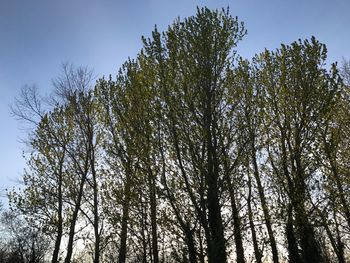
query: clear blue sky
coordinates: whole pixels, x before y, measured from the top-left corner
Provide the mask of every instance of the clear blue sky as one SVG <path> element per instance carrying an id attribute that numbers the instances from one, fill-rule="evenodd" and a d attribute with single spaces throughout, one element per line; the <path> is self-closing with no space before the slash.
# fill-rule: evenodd
<path id="1" fill-rule="evenodd" d="M 51 79 L 59 75 L 61 62 L 70 62 L 76 65 L 84 65 L 92 67 L 97 76 L 115 74 L 121 63 L 129 57 L 134 57 L 141 47 L 140 35 L 149 35 L 156 23 L 162 31 L 178 16 L 182 18 L 195 14 L 197 6 L 207 6 L 211 8 L 219 8 L 230 6 L 231 13 L 244 22 L 249 33 L 240 44 L 239 51 L 242 56 L 248 58 L 265 48 L 274 49 L 282 43 L 289 43 L 300 38 L 309 38 L 312 34 L 328 46 L 329 62 L 340 61 L 342 57 L 350 58 L 350 0 L 215 0 L 209 1 L 173 0 L 60 0 L 0 0 L 0 190 L 15 185 L 15 181 L 19 178 L 25 165 L 21 151 L 26 148 L 18 140 L 25 135 L 19 129 L 20 125 L 10 116 L 9 107 L 24 84 L 36 84 L 43 93 L 48 93 L 51 88 Z"/>

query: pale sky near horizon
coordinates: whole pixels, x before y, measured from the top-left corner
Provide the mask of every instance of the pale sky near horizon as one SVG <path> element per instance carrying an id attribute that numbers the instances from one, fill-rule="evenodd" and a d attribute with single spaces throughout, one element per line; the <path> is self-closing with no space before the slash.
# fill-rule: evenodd
<path id="1" fill-rule="evenodd" d="M 239 44 L 238 51 L 241 56 L 249 58 L 267 48 L 272 49 L 278 48 L 282 42 L 286 44 L 298 39 L 309 38 L 313 35 L 328 46 L 328 62 L 341 61 L 342 57 L 350 60 L 350 36 L 349 32 L 350 18 L 350 0 L 219 0 L 203 1 L 179 0 L 175 1 L 165 0 L 131 0 L 125 1 L 113 0 L 0 0 L 0 195 L 4 189 L 16 186 L 25 166 L 25 162 L 21 154 L 26 147 L 18 141 L 26 135 L 20 129 L 20 125 L 10 114 L 9 106 L 20 91 L 23 86 L 35 84 L 43 94 L 49 93 L 52 87 L 51 80 L 60 74 L 61 64 L 65 62 L 91 67 L 97 77 L 115 75 L 121 64 L 129 57 L 134 58 L 142 46 L 141 35 L 149 36 L 156 23 L 160 30 L 165 30 L 177 16 L 182 18 L 196 14 L 196 6 L 214 8 L 230 7 L 231 14 L 244 21 L 248 34 Z"/>

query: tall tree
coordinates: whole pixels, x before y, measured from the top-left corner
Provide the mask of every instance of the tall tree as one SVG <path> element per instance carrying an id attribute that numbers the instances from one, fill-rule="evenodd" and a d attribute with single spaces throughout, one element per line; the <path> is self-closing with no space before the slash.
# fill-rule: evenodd
<path id="1" fill-rule="evenodd" d="M 276 240 L 273 231 L 271 217 L 269 209 L 269 205 L 266 196 L 261 177 L 258 160 L 259 159 L 258 154 L 261 153 L 263 146 L 261 142 L 262 140 L 262 129 L 263 131 L 262 121 L 264 106 L 260 103 L 264 94 L 259 85 L 257 85 L 257 75 L 256 68 L 252 67 L 248 61 L 240 60 L 236 72 L 236 83 L 234 88 L 236 88 L 241 97 L 240 102 L 241 111 L 242 116 L 241 117 L 243 124 L 241 129 L 241 133 L 246 139 L 247 157 L 252 166 L 253 174 L 258 192 L 262 210 L 271 248 L 274 263 L 278 263 L 279 261 Z M 249 177 L 248 179 L 249 185 L 251 180 Z"/>
<path id="2" fill-rule="evenodd" d="M 220 146 L 223 145 L 220 140 L 225 140 L 227 129 L 226 125 L 233 122 L 229 119 L 231 109 L 224 97 L 228 89 L 226 76 L 230 70 L 234 52 L 237 43 L 246 32 L 237 19 L 230 16 L 228 10 L 218 11 L 211 11 L 207 8 L 197 9 L 197 16 L 190 17 L 183 22 L 177 21 L 162 36 L 154 30 L 152 40 L 145 41 L 145 47 L 146 55 L 152 58 L 156 69 L 159 69 L 157 73 L 164 98 L 165 112 L 167 116 L 169 133 L 171 137 L 171 147 L 177 163 L 180 176 L 183 178 L 190 200 L 205 231 L 207 246 L 207 253 L 209 262 L 226 262 L 227 260 L 223 221 L 221 211 L 221 203 L 220 196 L 222 191 L 220 183 L 222 179 L 221 167 L 222 163 Z M 197 188 L 193 183 L 199 179 Z M 241 257 L 241 262 L 245 261 Z"/>
<path id="3" fill-rule="evenodd" d="M 23 177 L 24 187 L 22 191 L 13 191 L 9 193 L 9 199 L 12 206 L 20 210 L 23 214 L 32 219 L 43 228 L 45 232 L 53 238 L 55 244 L 52 256 L 52 262 L 57 262 L 59 256 L 61 241 L 64 234 L 64 226 L 66 219 L 67 205 L 65 202 L 67 195 L 64 190 L 68 171 L 67 165 L 66 150 L 68 146 L 72 141 L 71 123 L 64 116 L 65 108 L 59 105 L 46 115 L 41 106 L 43 102 L 35 89 L 29 88 L 25 88 L 22 92 L 21 98 L 17 98 L 15 106 L 13 108 L 13 113 L 22 120 L 32 123 L 36 123 L 37 127 L 31 134 L 28 140 L 31 154 L 28 159 L 28 168 Z"/>
<path id="4" fill-rule="evenodd" d="M 316 239 L 315 232 L 308 208 L 307 182 L 315 175 L 315 156 L 311 154 L 316 148 L 315 140 L 324 116 L 330 109 L 334 98 L 333 94 L 338 88 L 336 71 L 327 72 L 323 67 L 326 56 L 325 46 L 321 44 L 313 37 L 310 41 L 306 40 L 293 43 L 289 46 L 284 45 L 275 52 L 266 51 L 259 57 L 261 70 L 260 81 L 265 93 L 266 109 L 265 120 L 269 128 L 270 146 L 279 156 L 274 155 L 275 160 L 271 160 L 274 166 L 280 163 L 282 173 L 277 167 L 274 171 L 280 175 L 290 201 L 289 216 L 290 220 L 287 238 L 291 233 L 296 231 L 301 249 L 301 254 L 303 262 L 326 262 L 321 253 L 321 249 Z M 290 260 L 298 256 L 298 251 L 290 251 Z M 296 247 L 294 238 L 289 238 L 289 247 Z M 293 219 L 292 212 L 294 212 L 295 222 Z"/>

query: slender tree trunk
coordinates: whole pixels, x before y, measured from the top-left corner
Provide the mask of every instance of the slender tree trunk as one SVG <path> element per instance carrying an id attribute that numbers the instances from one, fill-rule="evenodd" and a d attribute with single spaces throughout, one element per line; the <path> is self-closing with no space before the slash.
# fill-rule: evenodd
<path id="1" fill-rule="evenodd" d="M 255 147 L 255 143 L 253 140 L 252 145 L 252 156 L 253 172 L 257 185 L 257 187 L 262 207 L 264 215 L 265 222 L 267 229 L 268 234 L 274 263 L 279 263 L 278 252 L 275 237 L 272 228 L 271 219 L 264 191 L 262 185 L 260 177 L 260 175 L 257 163 L 256 152 Z"/>
<path id="2" fill-rule="evenodd" d="M 196 198 L 192 191 L 191 186 L 188 179 L 186 171 L 183 165 L 182 156 L 179 144 L 179 141 L 176 128 L 175 129 L 175 124 L 174 120 L 170 114 L 171 120 L 171 130 L 177 159 L 181 173 L 181 175 L 184 180 L 186 188 L 191 201 L 194 207 L 201 226 L 203 227 L 204 232 L 207 245 L 206 248 L 207 255 L 209 261 L 209 257 L 212 253 L 212 249 L 213 245 L 212 241 L 212 236 L 209 225 L 207 217 L 207 202 L 204 197 L 205 193 L 205 185 L 207 177 L 206 173 L 201 171 L 200 175 L 203 185 L 201 185 L 199 195 L 200 193 L 199 204 Z M 200 259 L 204 261 L 204 256 Z M 202 245 L 202 250 L 204 250 L 203 247 Z M 203 245 L 203 243 L 200 244 Z"/>
<path id="3" fill-rule="evenodd" d="M 37 259 L 36 260 L 36 255 L 35 242 L 33 239 L 31 246 L 31 254 L 30 258 L 29 263 L 36 263 Z"/>
<path id="4" fill-rule="evenodd" d="M 199 255 L 200 263 L 205 263 L 205 257 L 203 245 L 203 240 L 201 232 L 201 228 L 199 228 L 198 231 L 199 248 Z"/>
<path id="5" fill-rule="evenodd" d="M 230 179 L 227 175 L 226 180 L 229 192 L 230 199 L 233 218 L 234 230 L 233 228 L 234 233 L 234 237 L 236 249 L 236 254 L 237 260 L 236 258 L 237 263 L 245 263 L 244 252 L 243 244 L 243 240 L 241 231 L 242 227 L 241 226 L 241 222 L 237 206 L 236 201 L 234 190 Z"/>
<path id="6" fill-rule="evenodd" d="M 80 183 L 78 195 L 77 199 L 73 213 L 72 218 L 70 225 L 69 236 L 67 248 L 67 252 L 66 257 L 64 262 L 66 263 L 70 263 L 71 261 L 72 256 L 73 252 L 73 245 L 75 233 L 75 226 L 77 221 L 78 213 L 80 209 L 81 202 L 83 194 L 83 191 L 86 179 L 86 174 L 84 174 L 82 178 Z"/>
<path id="7" fill-rule="evenodd" d="M 345 198 L 346 194 L 344 192 L 343 186 L 340 180 L 339 181 L 339 177 L 336 177 L 336 183 L 338 191 L 340 198 L 341 204 L 342 202 L 342 207 L 344 211 L 345 216 L 349 229 L 350 227 L 350 211 L 349 207 L 350 207 L 347 202 Z"/>
<path id="8" fill-rule="evenodd" d="M 184 234 L 185 238 L 186 245 L 187 245 L 190 263 L 196 263 L 197 261 L 197 253 L 195 245 L 195 241 L 193 235 L 193 230 L 191 230 L 190 223 L 184 221 L 186 220 L 182 218 L 178 208 L 177 207 L 174 196 L 171 193 L 166 181 L 167 180 L 164 172 L 163 174 L 163 182 L 167 197 L 178 221 L 181 228 Z"/>
<path id="9" fill-rule="evenodd" d="M 62 238 L 63 232 L 63 214 L 62 216 L 63 210 L 63 206 L 62 201 L 63 203 L 62 193 L 63 169 L 63 159 L 62 159 L 60 164 L 59 173 L 58 198 L 58 220 L 57 233 L 52 259 L 51 263 L 57 263 L 58 261 L 60 246 Z"/>
<path id="10" fill-rule="evenodd" d="M 97 176 L 95 168 L 95 159 L 93 146 L 91 144 L 92 150 L 91 155 L 91 169 L 93 180 L 93 201 L 94 209 L 93 207 L 94 213 L 94 225 L 93 223 L 95 239 L 94 258 L 94 263 L 99 263 L 100 261 L 100 242 L 99 221 L 99 216 L 98 205 L 99 207 L 98 200 L 98 191 Z"/>
<path id="11" fill-rule="evenodd" d="M 293 221 L 292 206 L 293 205 L 289 204 L 288 211 L 288 217 L 286 225 L 286 234 L 288 245 L 287 250 L 288 248 L 288 251 L 289 263 L 298 263 L 302 262 L 300 257 L 298 249 L 297 240 L 295 236 L 294 226 Z"/>
<path id="12" fill-rule="evenodd" d="M 296 148 L 294 154 L 294 158 L 296 166 L 296 176 L 295 191 L 296 195 L 294 195 L 296 220 L 298 228 L 300 239 L 300 243 L 302 250 L 302 254 L 304 262 L 313 263 L 323 263 L 327 261 L 324 258 L 321 253 L 321 250 L 319 244 L 316 239 L 313 227 L 309 221 L 305 207 L 306 194 L 305 193 L 306 188 L 301 160 L 300 148 L 299 147 L 300 144 L 297 136 L 296 141 Z"/>
<path id="13" fill-rule="evenodd" d="M 302 249 L 302 254 L 304 262 L 317 263 L 321 263 L 326 262 L 323 257 L 321 253 L 321 251 L 317 242 L 314 236 L 314 232 L 312 227 L 308 220 L 300 220 L 299 218 L 299 225 L 298 223 L 299 230 L 302 235 L 300 241 L 300 242 Z"/>
<path id="14" fill-rule="evenodd" d="M 317 210 L 322 222 L 322 224 L 325 229 L 331 244 L 334 251 L 338 259 L 339 263 L 345 263 L 344 252 L 342 247 L 342 243 L 338 232 L 338 225 L 336 221 L 336 228 L 337 240 L 335 239 L 331 230 L 329 227 L 327 220 L 324 214 L 316 207 L 314 208 Z M 334 216 L 335 220 L 337 219 Z"/>
<path id="15" fill-rule="evenodd" d="M 218 262 L 225 263 L 227 262 L 225 240 L 219 199 L 218 180 L 218 162 L 216 154 L 215 139 L 215 131 L 212 131 L 215 121 L 213 121 L 212 98 L 212 94 L 211 87 L 207 85 L 206 88 L 206 93 L 204 114 L 205 132 L 205 140 L 207 148 L 207 168 L 206 175 L 207 195 L 208 215 L 208 219 L 211 237 L 211 240 L 207 241 L 211 243 L 211 248 L 208 257 L 210 263 Z"/>
<path id="16" fill-rule="evenodd" d="M 297 240 L 295 233 L 293 215 L 293 208 L 295 207 L 294 202 L 294 191 L 295 191 L 293 182 L 288 169 L 288 161 L 286 145 L 286 135 L 284 129 L 280 128 L 281 136 L 281 145 L 280 143 L 282 154 L 281 158 L 282 160 L 282 164 L 283 174 L 287 180 L 287 185 L 290 193 L 289 198 L 290 203 L 288 204 L 287 211 L 286 235 L 288 246 L 287 248 L 288 250 L 289 263 L 298 263 L 302 262 L 299 252 Z"/>
<path id="17" fill-rule="evenodd" d="M 128 212 L 128 208 L 129 204 L 123 204 L 123 208 L 122 223 L 121 227 L 122 226 L 120 239 L 120 248 L 119 252 L 118 261 L 120 263 L 125 263 L 126 261 L 126 255 L 127 245 L 126 247 L 127 240 L 127 236 Z M 125 200 L 124 202 L 126 202 Z"/>
<path id="18" fill-rule="evenodd" d="M 151 220 L 151 224 L 152 244 L 152 248 L 153 262 L 155 263 L 159 263 L 158 243 L 157 228 L 157 220 L 156 216 L 157 212 L 156 195 L 156 190 L 155 179 L 153 173 L 149 167 L 148 179 L 150 195 L 150 204 Z"/>
<path id="19" fill-rule="evenodd" d="M 212 178 L 212 174 L 207 176 L 209 181 L 208 188 L 208 214 L 209 218 L 208 218 L 211 236 L 213 238 L 208 242 L 212 241 L 211 251 L 211 255 L 209 255 L 209 263 L 220 262 L 224 263 L 227 261 L 226 256 L 225 240 L 224 237 L 222 221 L 219 201 L 217 189 L 217 182 L 213 182 Z"/>
<path id="20" fill-rule="evenodd" d="M 147 223 L 146 225 L 147 218 L 146 220 L 146 215 L 144 207 L 144 202 L 142 196 L 141 199 L 141 229 L 142 247 L 142 263 L 147 263 L 147 242 L 145 234 L 146 228 Z"/>
<path id="21" fill-rule="evenodd" d="M 194 239 L 193 236 L 193 231 L 191 231 L 189 226 L 187 226 L 186 235 L 186 242 L 188 250 L 189 256 L 189 262 L 192 263 L 197 263 L 197 252 Z"/>
<path id="22" fill-rule="evenodd" d="M 333 211 L 333 216 L 335 223 L 336 232 L 337 236 L 337 255 L 339 262 L 340 263 L 346 263 L 344 251 L 344 243 L 343 243 L 339 229 L 339 226 L 337 216 L 335 211 Z M 333 205 L 334 207 L 334 204 Z"/>
<path id="23" fill-rule="evenodd" d="M 62 223 L 62 215 L 61 216 L 59 215 L 58 223 L 59 225 L 57 231 L 57 235 L 56 237 L 54 250 L 51 263 L 57 263 L 58 261 L 60 246 L 63 233 L 63 231 L 62 224 L 61 225 L 60 222 Z"/>
<path id="24" fill-rule="evenodd" d="M 250 229 L 251 229 L 253 245 L 254 249 L 254 253 L 256 261 L 256 263 L 262 263 L 262 255 L 259 248 L 256 233 L 253 218 L 253 213 L 251 204 L 252 200 L 251 199 L 252 195 L 252 191 L 251 180 L 250 175 L 248 175 L 248 196 L 247 200 L 248 208 L 248 214 Z"/>
<path id="25" fill-rule="evenodd" d="M 345 255 L 344 250 L 344 244 L 341 239 L 340 235 L 338 235 L 337 240 L 337 251 L 336 253 L 339 263 L 346 263 Z"/>
<path id="26" fill-rule="evenodd" d="M 124 197 L 122 209 L 122 221 L 121 226 L 122 226 L 120 238 L 120 249 L 118 258 L 118 262 L 121 263 L 125 263 L 126 259 L 127 247 L 127 230 L 129 215 L 130 194 L 130 177 L 129 172 L 131 171 L 127 171 L 126 180 L 124 191 Z"/>
<path id="27" fill-rule="evenodd" d="M 347 195 L 344 193 L 344 189 L 340 179 L 339 176 L 338 170 L 335 162 L 332 158 L 330 153 L 328 149 L 327 155 L 330 162 L 332 172 L 335 180 L 338 193 L 342 206 L 348 227 L 350 228 L 350 209 L 347 201 L 345 197 Z"/>

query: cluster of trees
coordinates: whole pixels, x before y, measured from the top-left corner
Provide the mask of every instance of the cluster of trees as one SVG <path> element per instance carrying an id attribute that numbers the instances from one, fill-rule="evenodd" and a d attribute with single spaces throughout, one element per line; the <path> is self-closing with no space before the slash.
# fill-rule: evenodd
<path id="1" fill-rule="evenodd" d="M 31 151 L 22 189 L 9 192 L 11 207 L 17 209 L 31 226 L 50 238 L 52 248 L 45 258 L 53 263 L 86 261 L 99 262 L 203 262 L 215 263 L 235 262 L 346 263 L 349 250 L 350 228 L 350 124 L 349 63 L 345 63 L 341 72 L 334 63 L 326 70 L 326 47 L 314 38 L 282 46 L 274 51 L 266 50 L 249 61 L 236 55 L 236 46 L 246 33 L 243 24 L 226 10 L 212 10 L 200 8 L 196 15 L 183 20 L 176 20 L 165 32 L 153 31 L 151 38 L 143 38 L 144 45 L 137 58 L 126 61 L 115 78 L 102 78 L 91 88 L 92 73 L 87 69 L 65 66 L 63 76 L 54 82 L 55 94 L 50 98 L 48 111 L 43 106 L 43 102 L 33 89 L 25 89 L 13 110 L 17 116 L 35 125 L 28 139 Z"/>
<path id="2" fill-rule="evenodd" d="M 0 262 L 3 263 L 27 263 L 25 262 L 36 263 L 43 262 L 46 255 L 50 253 L 50 240 L 39 230 L 31 226 L 18 214 L 13 211 L 3 211 L 0 205 L 0 210 L 1 214 L 0 221 L 1 226 L 0 231 Z"/>

